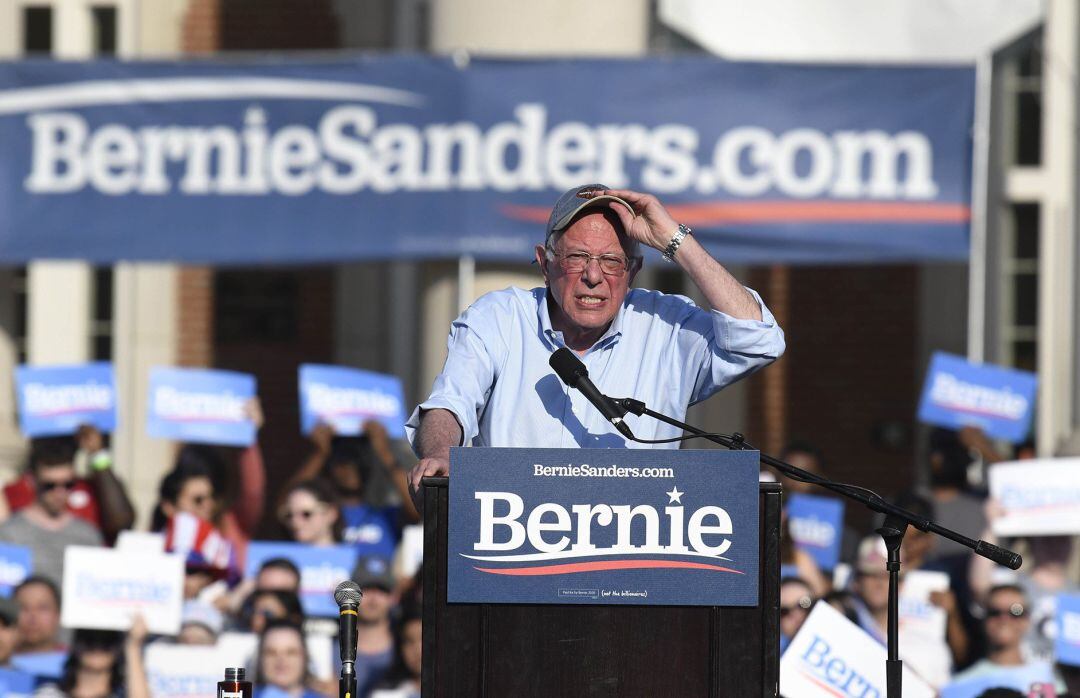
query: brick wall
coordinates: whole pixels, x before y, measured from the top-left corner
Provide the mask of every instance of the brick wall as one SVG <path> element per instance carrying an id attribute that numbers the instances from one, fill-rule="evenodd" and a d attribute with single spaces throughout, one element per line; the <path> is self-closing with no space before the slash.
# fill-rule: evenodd
<path id="1" fill-rule="evenodd" d="M 340 48 L 338 19 L 335 14 L 331 0 L 220 0 L 222 5 L 221 24 L 221 47 L 227 50 L 311 50 Z"/>
<path id="2" fill-rule="evenodd" d="M 214 52 L 220 48 L 221 0 L 190 0 L 183 22 L 181 46 L 184 53 L 202 54 Z"/>
<path id="3" fill-rule="evenodd" d="M 177 277 L 178 289 L 178 313 L 179 333 L 178 362 L 180 366 L 201 367 L 213 366 L 214 359 L 214 346 L 213 309 L 214 305 L 213 270 L 208 267 L 196 267 L 186 266 L 181 268 Z"/>
<path id="4" fill-rule="evenodd" d="M 918 327 L 917 268 L 900 264 L 895 266 L 821 267 L 755 270 L 750 284 L 761 290 L 771 308 L 775 309 L 786 332 L 788 350 L 782 360 L 751 379 L 748 441 L 778 452 L 783 442 L 794 439 L 812 442 L 824 452 L 827 473 L 836 479 L 866 486 L 886 496 L 910 485 L 914 478 L 911 436 L 918 397 L 916 366 Z M 881 436 L 884 428 L 893 423 L 907 428 L 907 440 L 893 446 Z M 861 524 L 868 520 L 861 512 L 851 512 L 851 521 Z"/>

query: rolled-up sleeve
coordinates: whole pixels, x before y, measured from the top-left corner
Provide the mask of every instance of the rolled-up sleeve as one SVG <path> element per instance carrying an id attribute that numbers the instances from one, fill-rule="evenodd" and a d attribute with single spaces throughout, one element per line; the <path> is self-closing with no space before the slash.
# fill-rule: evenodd
<path id="1" fill-rule="evenodd" d="M 453 323 L 448 340 L 448 355 L 442 371 L 434 382 L 430 396 L 413 411 L 405 425 L 406 436 L 416 452 L 416 437 L 422 411 L 434 409 L 446 409 L 454 415 L 462 428 L 464 443 L 469 443 L 479 432 L 479 417 L 489 397 L 495 376 L 494 362 L 488 348 L 478 332 L 469 325 L 467 313 Z"/>
<path id="2" fill-rule="evenodd" d="M 758 320 L 736 318 L 716 310 L 708 311 L 712 327 L 711 340 L 701 349 L 704 356 L 692 399 L 693 404 L 703 400 L 722 388 L 769 364 L 782 356 L 786 347 L 784 333 L 758 293 L 752 289 L 746 288 L 760 307 L 762 319 Z"/>

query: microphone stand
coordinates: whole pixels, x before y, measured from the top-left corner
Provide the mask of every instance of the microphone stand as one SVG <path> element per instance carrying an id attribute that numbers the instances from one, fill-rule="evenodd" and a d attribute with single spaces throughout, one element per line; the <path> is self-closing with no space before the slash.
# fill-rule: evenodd
<path id="1" fill-rule="evenodd" d="M 358 698 L 357 693 L 357 679 L 355 671 L 354 662 L 347 661 L 342 664 L 341 674 L 339 680 L 339 698 Z"/>
<path id="2" fill-rule="evenodd" d="M 885 515 L 884 523 L 876 531 L 884 540 L 888 554 L 886 564 L 889 577 L 886 678 L 888 698 L 901 698 L 902 664 L 898 652 L 898 589 L 900 566 L 900 547 L 908 526 L 938 535 L 961 544 L 987 559 L 1014 570 L 1022 565 L 1021 555 L 984 541 L 972 539 L 888 502 L 868 489 L 836 482 L 824 477 L 801 469 L 761 452 L 759 460 L 795 480 L 817 485 L 862 504 L 872 511 Z M 630 398 L 610 399 L 615 405 L 638 416 L 646 415 L 695 435 L 712 441 L 732 450 L 755 450 L 739 432 L 728 436 L 711 434 L 685 423 L 649 409 L 643 402 Z"/>

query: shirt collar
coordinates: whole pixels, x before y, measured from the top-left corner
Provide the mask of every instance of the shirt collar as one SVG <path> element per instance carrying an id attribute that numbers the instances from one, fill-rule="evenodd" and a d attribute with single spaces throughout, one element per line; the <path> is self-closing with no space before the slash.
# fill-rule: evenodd
<path id="1" fill-rule="evenodd" d="M 553 330 L 548 305 L 548 289 L 544 287 L 539 287 L 534 294 L 537 299 L 538 307 L 537 311 L 542 335 L 555 347 L 563 347 L 565 343 L 562 331 Z M 605 347 L 617 343 L 621 337 L 623 320 L 627 299 L 625 297 L 608 329 L 600 339 L 588 351 Z"/>

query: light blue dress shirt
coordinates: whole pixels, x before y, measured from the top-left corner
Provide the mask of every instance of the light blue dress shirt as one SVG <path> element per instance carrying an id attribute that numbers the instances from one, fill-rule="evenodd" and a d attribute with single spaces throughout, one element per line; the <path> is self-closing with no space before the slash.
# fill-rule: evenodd
<path id="1" fill-rule="evenodd" d="M 510 288 L 483 295 L 452 324 L 445 367 L 435 381 L 430 397 L 416 408 L 406 424 L 406 435 L 414 445 L 421 411 L 442 407 L 455 415 L 462 428 L 465 443 L 478 446 L 567 448 L 649 448 L 626 440 L 579 391 L 564 385 L 548 364 L 551 353 L 564 345 L 562 333 L 552 329 L 545 287 L 529 290 Z M 756 292 L 750 291 L 761 307 L 762 321 L 736 319 L 721 312 L 701 310 L 687 297 L 631 288 L 607 332 L 581 358 L 598 390 L 613 398 L 632 397 L 645 402 L 648 407 L 682 421 L 687 408 L 781 356 L 785 347 L 783 332 Z M 678 436 L 680 430 L 648 417 L 629 414 L 624 418 L 637 438 L 660 439 Z"/>

